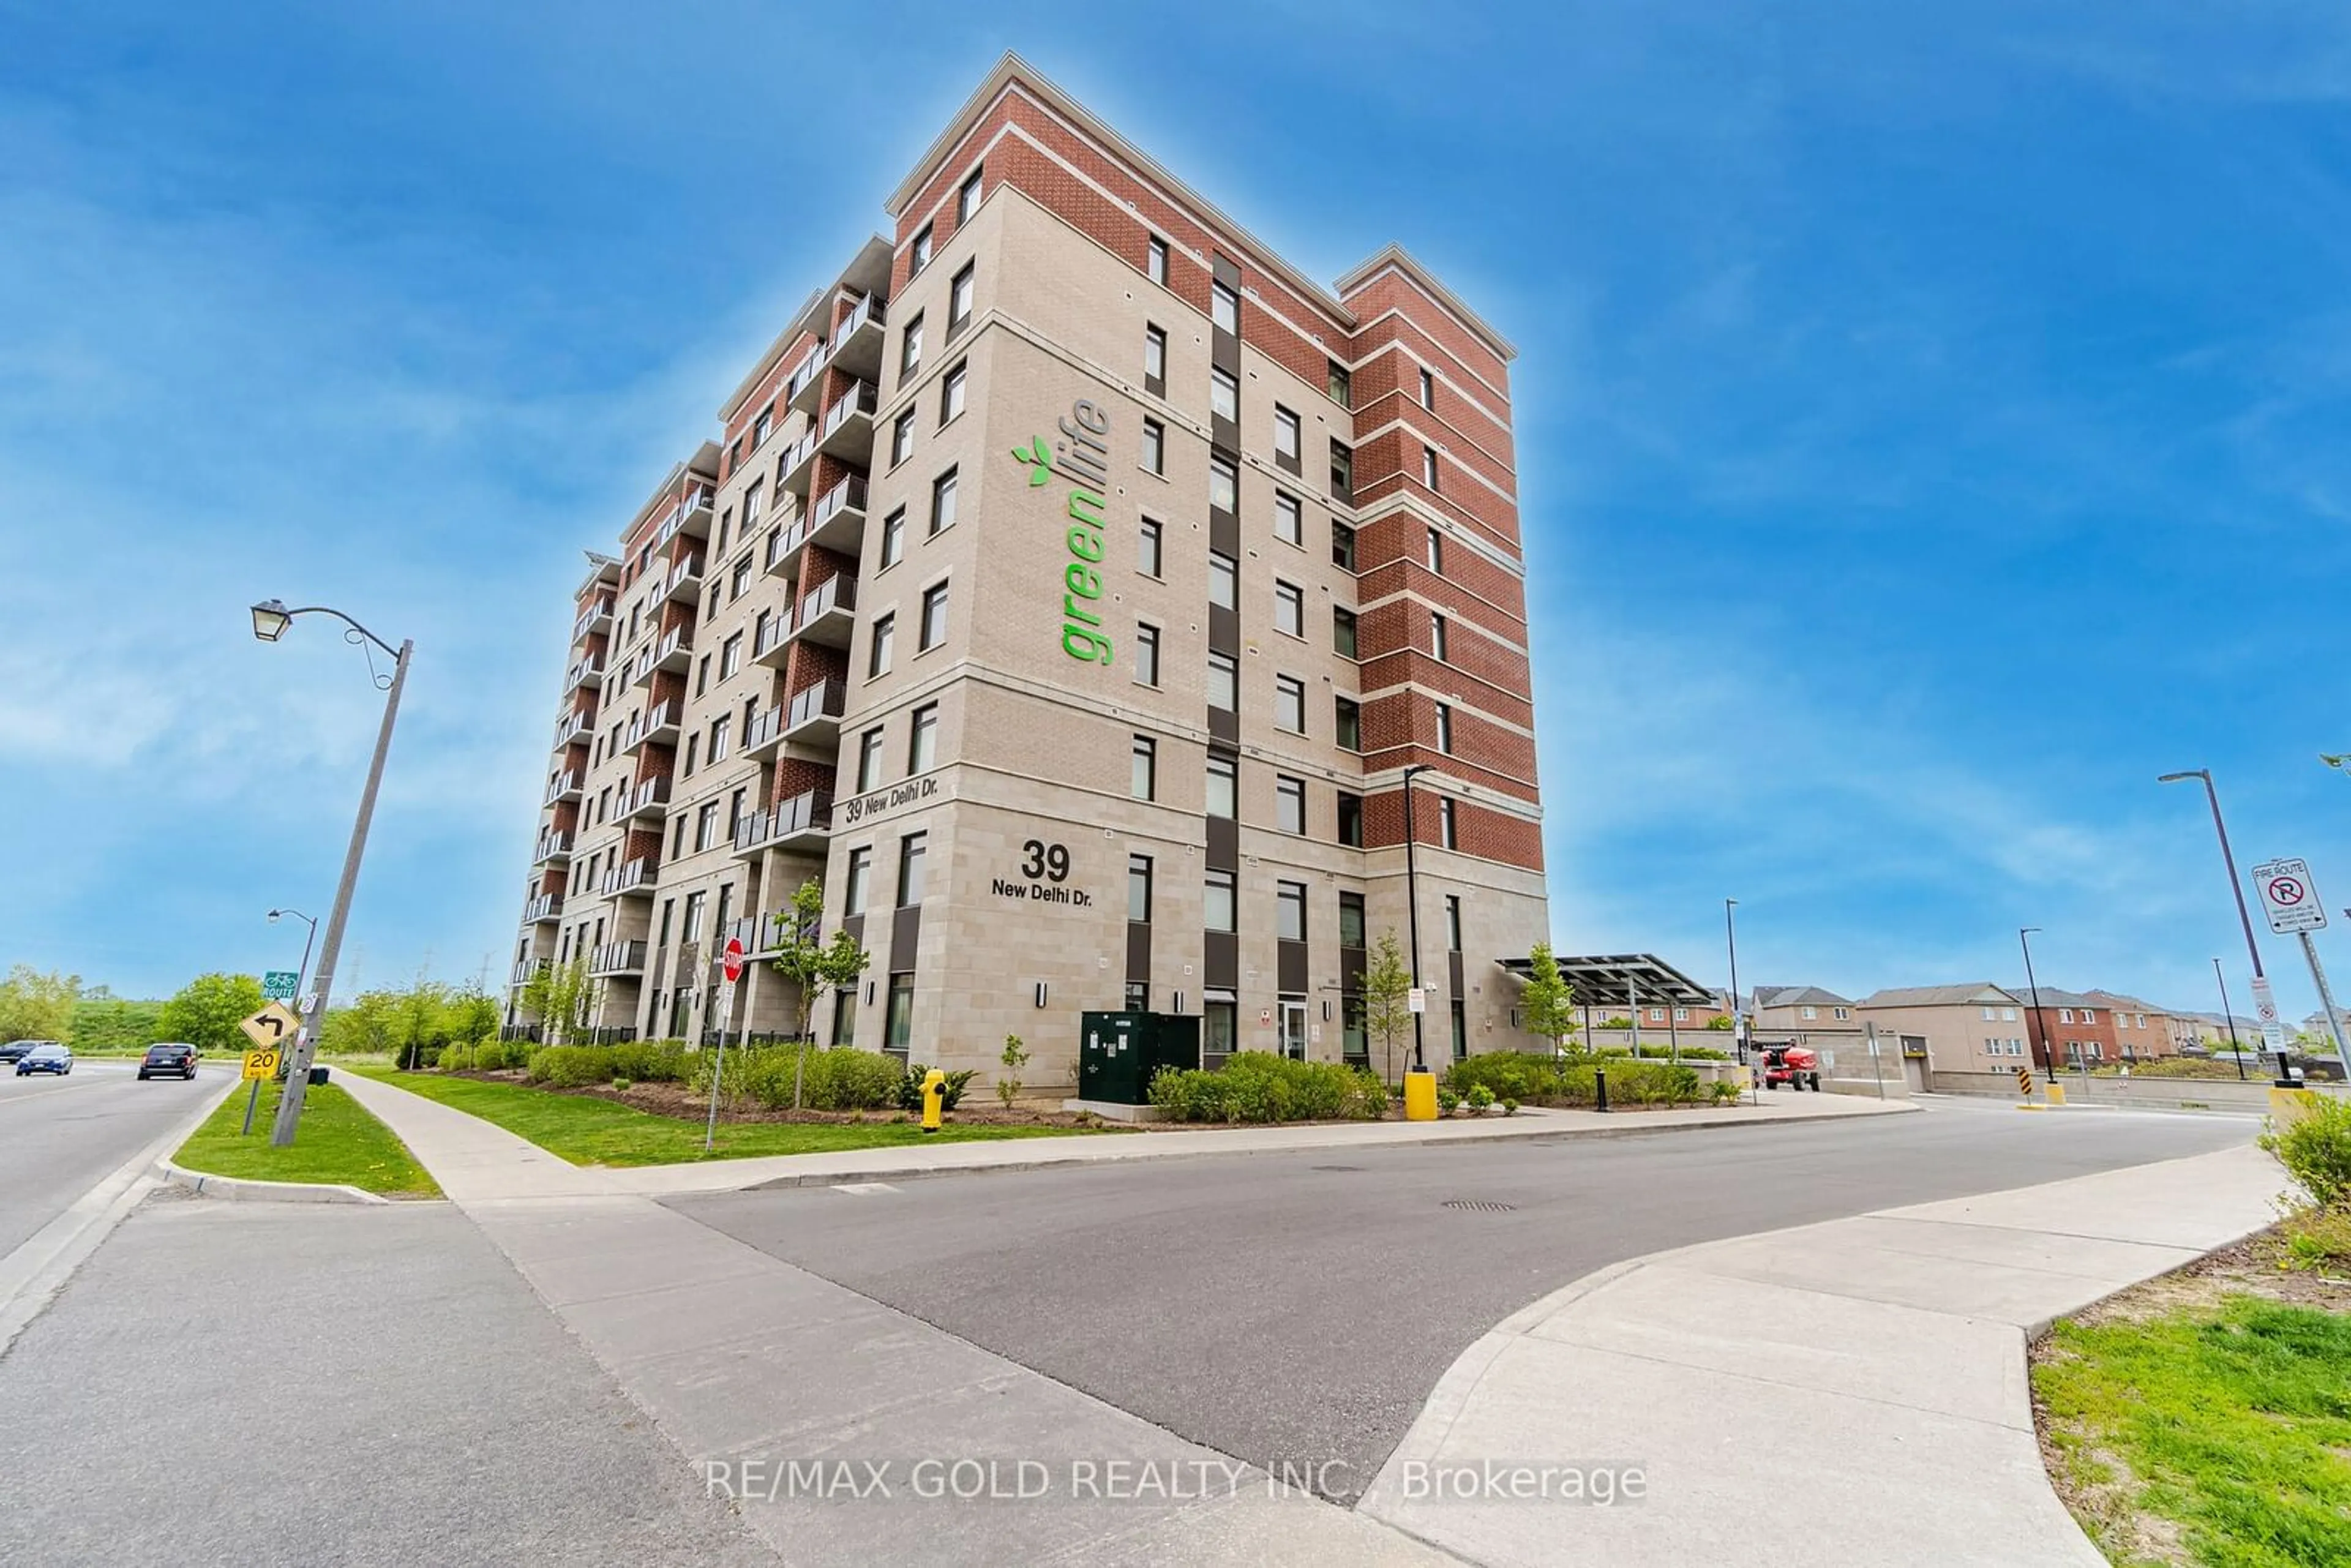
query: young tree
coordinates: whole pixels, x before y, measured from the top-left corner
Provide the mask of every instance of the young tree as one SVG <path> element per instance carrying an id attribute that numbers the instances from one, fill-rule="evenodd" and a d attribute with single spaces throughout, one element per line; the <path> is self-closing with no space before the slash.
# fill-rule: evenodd
<path id="1" fill-rule="evenodd" d="M 546 1044 L 560 1044 L 569 1034 L 586 1030 L 594 991 L 584 956 L 564 964 L 549 963 L 535 971 L 522 990 L 522 1005 L 539 1018 L 547 1036 Z"/>
<path id="2" fill-rule="evenodd" d="M 1362 980 L 1364 1026 L 1368 1033 L 1381 1037 L 1385 1047 L 1386 1076 L 1392 1083 L 1397 1080 L 1395 1050 L 1398 1036 L 1411 1030 L 1413 1018 L 1408 1003 L 1412 985 L 1411 975 L 1393 929 L 1383 931 L 1370 953 Z"/>
<path id="3" fill-rule="evenodd" d="M 487 993 L 479 976 L 469 979 L 449 1000 L 449 1028 L 455 1045 L 467 1052 L 469 1066 L 473 1053 L 497 1030 L 500 1013 L 498 1002 Z"/>
<path id="4" fill-rule="evenodd" d="M 247 1043 L 239 1022 L 261 1009 L 266 1001 L 259 980 L 253 976 L 213 973 L 197 977 L 165 1003 L 156 1021 L 165 1038 L 189 1042 L 206 1051 L 238 1051 Z"/>
<path id="5" fill-rule="evenodd" d="M 448 1037 L 445 1020 L 448 989 L 444 984 L 432 980 L 421 972 L 410 990 L 398 994 L 393 1011 L 394 1040 L 398 1048 L 397 1064 L 403 1070 L 414 1071 L 424 1049 Z"/>
<path id="6" fill-rule="evenodd" d="M 995 1089 L 1002 1104 L 1008 1113 L 1023 1086 L 1017 1073 L 1029 1060 L 1029 1053 L 1019 1035 L 1008 1033 L 999 1061 L 1005 1071 L 998 1077 Z"/>
<path id="7" fill-rule="evenodd" d="M 1520 998 L 1522 1025 L 1530 1033 L 1551 1043 L 1555 1055 L 1565 1050 L 1564 1040 L 1577 1031 L 1572 987 L 1562 977 L 1551 944 L 1539 941 L 1531 950 L 1531 977 Z"/>
<path id="8" fill-rule="evenodd" d="M 772 967 L 796 985 L 798 1019 L 793 1109 L 801 1107 L 807 1049 L 812 1047 L 812 1016 L 817 997 L 822 990 L 853 985 L 870 965 L 871 955 L 845 928 L 836 930 L 829 943 L 820 940 L 824 895 L 820 881 L 810 877 L 793 893 L 789 911 L 779 912 L 777 920 L 777 955 Z"/>
<path id="9" fill-rule="evenodd" d="M 79 1051 L 136 1051 L 163 1037 L 156 1027 L 162 1003 L 152 1000 L 129 999 L 111 997 L 103 986 L 83 995 L 72 1009 L 69 1040 Z M 0 1024 L 0 1033 L 7 1033 L 5 1024 Z"/>
<path id="10" fill-rule="evenodd" d="M 0 1040 L 32 1039 L 68 1040 L 72 1034 L 75 1005 L 81 996 L 80 977 L 57 972 L 39 972 L 26 964 L 14 965 L 5 979 L 0 981 Z"/>

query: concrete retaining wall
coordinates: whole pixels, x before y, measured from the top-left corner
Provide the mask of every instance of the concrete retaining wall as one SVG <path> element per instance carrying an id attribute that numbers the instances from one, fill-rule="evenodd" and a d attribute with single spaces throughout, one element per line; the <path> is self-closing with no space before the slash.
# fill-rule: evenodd
<path id="1" fill-rule="evenodd" d="M 2093 1076 L 2086 1082 L 2076 1073 L 2060 1078 L 2069 1103 L 2117 1104 L 2162 1109 L 2203 1108 L 2268 1112 L 2270 1080 L 2264 1075 L 2252 1075 L 2245 1082 L 2135 1076 L 2129 1080 Z M 1938 1071 L 1931 1076 L 1935 1092 L 2023 1102 L 2011 1073 Z M 2311 1085 L 2315 1092 L 2344 1098 L 2346 1092 L 2338 1085 Z M 2037 1072 L 2035 1100 L 2041 1099 L 2042 1076 Z"/>

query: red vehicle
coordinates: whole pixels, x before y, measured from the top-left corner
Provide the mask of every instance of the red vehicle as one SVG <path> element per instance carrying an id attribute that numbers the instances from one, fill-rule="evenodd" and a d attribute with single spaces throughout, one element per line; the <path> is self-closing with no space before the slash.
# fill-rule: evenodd
<path id="1" fill-rule="evenodd" d="M 1775 1090 L 1785 1084 L 1797 1091 L 1822 1092 L 1817 1053 L 1809 1049 L 1792 1044 L 1759 1044 L 1756 1048 L 1760 1054 L 1759 1069 L 1764 1089 Z"/>

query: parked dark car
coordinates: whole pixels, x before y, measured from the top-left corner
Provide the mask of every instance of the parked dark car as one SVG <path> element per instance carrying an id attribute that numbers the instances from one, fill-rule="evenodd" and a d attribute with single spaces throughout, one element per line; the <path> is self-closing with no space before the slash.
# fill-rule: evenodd
<path id="1" fill-rule="evenodd" d="M 13 1064 L 20 1061 L 33 1050 L 43 1045 L 59 1042 L 26 1039 L 9 1041 L 0 1045 L 0 1064 Z"/>
<path id="2" fill-rule="evenodd" d="M 16 1062 L 16 1073 L 19 1076 L 39 1073 L 50 1073 L 62 1076 L 69 1074 L 73 1065 L 73 1054 L 65 1045 L 55 1042 L 43 1042 L 37 1045 Z"/>
<path id="3" fill-rule="evenodd" d="M 137 1076 L 141 1082 L 153 1077 L 172 1076 L 191 1081 L 196 1074 L 199 1052 L 193 1045 L 183 1042 L 158 1042 L 149 1047 L 139 1067 Z"/>

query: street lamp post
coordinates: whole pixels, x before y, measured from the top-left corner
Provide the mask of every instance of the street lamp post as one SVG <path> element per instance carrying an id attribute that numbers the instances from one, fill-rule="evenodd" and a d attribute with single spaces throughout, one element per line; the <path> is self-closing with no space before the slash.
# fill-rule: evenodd
<path id="1" fill-rule="evenodd" d="M 271 924 L 277 923 L 283 915 L 304 921 L 308 928 L 304 953 L 298 973 L 297 997 L 303 995 L 303 981 L 307 978 L 312 948 L 317 936 L 318 920 L 288 906 L 269 910 L 266 918 Z"/>
<path id="2" fill-rule="evenodd" d="M 1412 781 L 1416 774 L 1433 769 L 1433 764 L 1409 764 L 1401 771 L 1405 802 L 1405 821 L 1407 869 L 1408 925 L 1413 988 L 1421 1005 L 1413 1014 L 1415 1042 L 1414 1071 L 1426 1071 L 1424 1044 L 1426 999 L 1421 987 L 1414 803 Z"/>
<path id="3" fill-rule="evenodd" d="M 2216 956 L 2212 960 L 2223 1006 L 2223 1017 L 2229 1030 L 2232 1055 L 2241 1082 L 2245 1078 L 2241 1051 L 2225 985 L 2225 978 L 2220 959 Z"/>
<path id="4" fill-rule="evenodd" d="M 256 638 L 273 643 L 283 638 L 293 619 L 307 613 L 327 613 L 347 624 L 346 639 L 363 647 L 370 643 L 394 657 L 393 672 L 388 679 L 377 676 L 387 695 L 379 733 L 319 954 L 311 1003 L 288 1062 L 286 1084 L 270 1139 L 274 1147 L 291 1145 L 299 1122 L 311 1065 L 330 998 L 333 977 L 406 678 L 413 659 L 413 641 L 404 640 L 396 650 L 345 613 L 322 605 L 288 610 L 280 601 L 267 600 L 251 607 Z"/>
<path id="5" fill-rule="evenodd" d="M 2270 994 L 2258 946 L 2210 773 L 2206 768 L 2164 774 L 2157 780 L 2163 783 L 2180 782 L 2192 779 L 2200 780 L 2207 795 L 2232 895 L 2236 904 L 2252 966 L 2257 1009 Z M 2285 1052 L 2280 1049 L 2277 1066 L 2280 1082 L 2286 1080 Z"/>
<path id="6" fill-rule="evenodd" d="M 2044 1015 L 2038 998 L 2037 984 L 2030 952 L 2028 935 L 2043 928 L 2026 927 L 2020 928 L 2019 935 L 2028 975 L 2028 984 L 2031 995 L 2034 1030 L 2039 1036 L 2044 1066 L 2052 1082 L 2056 1080 L 2058 1072 L 2054 1046 L 2047 1032 Z"/>

